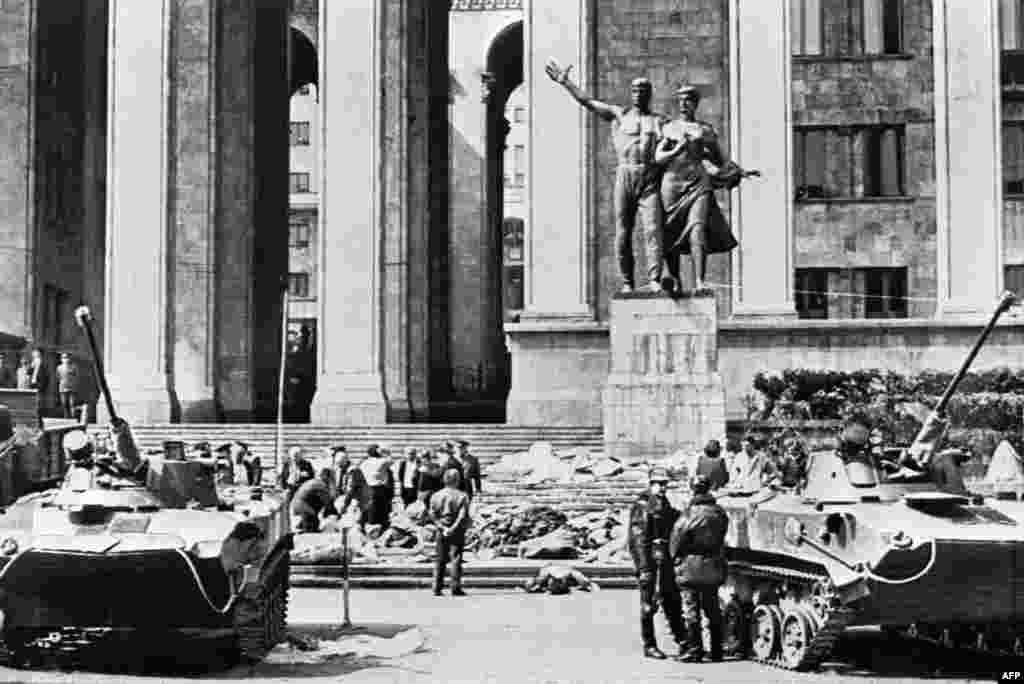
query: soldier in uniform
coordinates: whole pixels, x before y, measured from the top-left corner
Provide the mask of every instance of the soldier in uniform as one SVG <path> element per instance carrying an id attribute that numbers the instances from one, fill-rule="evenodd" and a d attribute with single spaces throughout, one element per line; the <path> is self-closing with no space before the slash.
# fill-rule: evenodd
<path id="1" fill-rule="evenodd" d="M 664 660 L 666 656 L 657 646 L 654 629 L 653 617 L 660 602 L 675 639 L 681 645 L 687 640 L 682 618 L 679 592 L 674 579 L 668 545 L 672 528 L 679 516 L 679 512 L 672 507 L 666 496 L 666 490 L 669 477 L 665 468 L 652 468 L 649 478 L 649 490 L 639 496 L 631 508 L 627 541 L 627 545 L 635 565 L 641 597 L 641 632 L 645 657 Z"/>
<path id="2" fill-rule="evenodd" d="M 679 657 L 684 662 L 700 662 L 704 657 L 701 613 L 707 614 L 710 630 L 711 661 L 722 661 L 722 618 L 718 595 L 719 587 L 725 582 L 727 570 L 724 548 L 729 521 L 727 515 L 710 494 L 710 479 L 698 476 L 691 484 L 693 495 L 684 513 L 675 524 L 671 536 L 670 556 L 676 562 L 676 579 L 679 584 L 687 634 L 687 648 Z"/>

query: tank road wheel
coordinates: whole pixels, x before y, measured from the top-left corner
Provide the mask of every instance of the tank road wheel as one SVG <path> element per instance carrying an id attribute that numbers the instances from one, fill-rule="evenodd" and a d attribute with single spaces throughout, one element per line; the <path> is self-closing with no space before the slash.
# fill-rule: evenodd
<path id="1" fill-rule="evenodd" d="M 236 603 L 234 619 L 238 642 L 238 647 L 242 660 L 251 664 L 261 661 L 271 649 L 285 639 L 288 581 L 288 555 L 279 561 L 272 575 L 257 594 L 249 596 L 241 596 Z"/>
<path id="2" fill-rule="evenodd" d="M 770 661 L 779 652 L 781 631 L 781 613 L 777 606 L 760 605 L 754 610 L 751 622 L 751 650 L 756 660 L 764 662 Z"/>
<path id="3" fill-rule="evenodd" d="M 786 612 L 783 618 L 781 636 L 781 658 L 784 665 L 790 669 L 799 669 L 804 665 L 808 654 L 808 648 L 814 635 L 814 626 L 806 613 L 798 608 Z"/>
<path id="4" fill-rule="evenodd" d="M 735 597 L 730 600 L 721 602 L 723 651 L 728 656 L 742 656 L 746 651 L 746 645 L 750 632 L 747 623 L 747 616 L 744 607 Z"/>

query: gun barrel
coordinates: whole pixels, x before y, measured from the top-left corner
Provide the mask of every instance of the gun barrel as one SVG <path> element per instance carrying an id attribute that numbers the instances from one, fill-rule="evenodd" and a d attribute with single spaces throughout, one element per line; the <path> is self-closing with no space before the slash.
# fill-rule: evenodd
<path id="1" fill-rule="evenodd" d="M 92 326 L 93 319 L 89 308 L 81 305 L 75 312 L 76 320 L 85 333 L 93 359 L 93 365 L 97 383 L 104 399 L 111 421 L 115 423 L 118 419 L 106 377 L 105 372 Z"/>

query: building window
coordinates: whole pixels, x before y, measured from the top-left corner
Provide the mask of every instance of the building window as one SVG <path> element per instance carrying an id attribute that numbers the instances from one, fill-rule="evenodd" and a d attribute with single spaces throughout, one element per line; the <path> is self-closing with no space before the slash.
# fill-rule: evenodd
<path id="1" fill-rule="evenodd" d="M 307 172 L 293 172 L 289 174 L 289 192 L 293 194 L 310 193 L 310 174 Z"/>
<path id="2" fill-rule="evenodd" d="M 1004 194 L 1009 195 L 1019 195 L 1024 194 L 1024 121 L 1004 122 L 1002 129 L 1002 141 L 1003 153 L 1002 157 Z"/>
<path id="3" fill-rule="evenodd" d="M 525 184 L 525 145 L 515 145 L 513 151 L 513 185 L 516 187 L 523 187 Z"/>
<path id="4" fill-rule="evenodd" d="M 1019 298 L 1024 298 L 1024 265 L 1019 264 L 1015 265 L 1004 265 L 1004 287 Z"/>
<path id="5" fill-rule="evenodd" d="M 295 298 L 309 298 L 309 285 L 310 277 L 308 273 L 289 273 L 288 278 L 289 296 Z"/>
<path id="6" fill-rule="evenodd" d="M 508 265 L 504 267 L 505 280 L 504 287 L 504 307 L 506 314 L 506 321 L 510 318 L 513 312 L 522 310 L 524 305 L 523 267 L 522 263 L 517 265 Z"/>
<path id="7" fill-rule="evenodd" d="M 866 295 L 864 310 L 866 318 L 905 318 L 907 314 L 907 273 L 906 268 L 866 268 L 864 276 Z"/>
<path id="8" fill-rule="evenodd" d="M 822 127 L 799 127 L 794 130 L 794 186 L 797 200 L 874 197 L 897 197 L 905 194 L 904 167 L 905 132 L 903 125 Z"/>
<path id="9" fill-rule="evenodd" d="M 795 272 L 795 301 L 798 317 L 803 319 L 852 318 L 906 318 L 908 314 L 907 299 L 907 267 L 888 268 L 890 267 L 842 268 L 798 268 Z"/>
<path id="10" fill-rule="evenodd" d="M 863 0 L 862 10 L 863 34 L 863 53 L 868 54 L 899 54 L 902 49 L 902 0 Z"/>
<path id="11" fill-rule="evenodd" d="M 306 146 L 310 145 L 310 122 L 306 121 L 290 122 L 290 146 Z"/>
<path id="12" fill-rule="evenodd" d="M 521 124 L 525 122 L 525 107 L 515 107 L 514 112 L 513 121 L 517 124 Z"/>
<path id="13" fill-rule="evenodd" d="M 828 317 L 828 303 L 826 294 L 828 287 L 828 275 L 829 269 L 819 268 L 797 268 L 795 274 L 795 301 L 798 317 L 802 319 L 824 319 Z"/>
<path id="14" fill-rule="evenodd" d="M 292 220 L 289 225 L 289 246 L 297 248 L 308 248 L 310 243 L 310 225 L 308 221 L 304 220 Z"/>
<path id="15" fill-rule="evenodd" d="M 524 221 L 520 218 L 509 217 L 503 220 L 503 259 L 505 264 L 522 263 L 523 259 L 524 229 Z"/>
<path id="16" fill-rule="evenodd" d="M 822 53 L 822 17 L 821 0 L 791 0 L 791 39 L 792 55 L 817 55 Z"/>

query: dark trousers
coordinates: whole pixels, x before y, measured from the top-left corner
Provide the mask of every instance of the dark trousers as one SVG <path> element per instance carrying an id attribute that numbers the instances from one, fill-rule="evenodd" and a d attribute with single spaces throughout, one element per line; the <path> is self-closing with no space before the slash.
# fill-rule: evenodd
<path id="1" fill-rule="evenodd" d="M 438 593 L 443 587 L 447 564 L 450 558 L 451 564 L 451 587 L 453 591 L 462 590 L 462 566 L 465 541 L 464 537 L 445 540 L 438 532 L 433 582 L 433 590 Z"/>
<path id="2" fill-rule="evenodd" d="M 366 520 L 367 524 L 373 524 L 382 526 L 382 531 L 388 527 L 390 523 L 390 517 L 392 504 L 393 492 L 391 488 L 383 486 L 372 486 L 371 493 L 370 510 Z"/>
<path id="3" fill-rule="evenodd" d="M 682 609 L 686 625 L 688 646 L 691 651 L 703 653 L 703 637 L 701 617 L 702 612 L 707 615 L 709 623 L 711 658 L 720 658 L 722 654 L 722 616 L 718 593 L 719 585 L 692 586 L 683 584 L 681 588 Z"/>
<path id="4" fill-rule="evenodd" d="M 414 488 L 401 488 L 401 498 L 405 507 L 407 507 L 417 500 L 417 490 Z"/>
<path id="5" fill-rule="evenodd" d="M 74 412 L 75 394 L 72 392 L 60 392 L 60 400 L 64 418 L 75 418 Z"/>
<path id="6" fill-rule="evenodd" d="M 667 561 L 661 565 L 660 572 L 656 572 L 649 582 L 639 581 L 639 587 L 641 594 L 641 634 L 644 647 L 656 646 L 653 616 L 661 605 L 675 640 L 682 644 L 686 639 L 679 591 L 675 581 L 673 568 Z"/>

